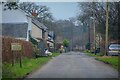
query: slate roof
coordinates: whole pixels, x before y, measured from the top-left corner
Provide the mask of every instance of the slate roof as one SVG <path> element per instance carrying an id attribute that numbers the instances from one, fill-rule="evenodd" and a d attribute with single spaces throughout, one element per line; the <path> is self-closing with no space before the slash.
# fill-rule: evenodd
<path id="1" fill-rule="evenodd" d="M 23 13 L 25 12 L 20 9 L 13 10 L 12 8 L 12 10 L 6 9 L 8 10 L 4 10 L 4 6 L 2 4 L 2 23 L 28 23 L 27 17 L 25 13 Z"/>

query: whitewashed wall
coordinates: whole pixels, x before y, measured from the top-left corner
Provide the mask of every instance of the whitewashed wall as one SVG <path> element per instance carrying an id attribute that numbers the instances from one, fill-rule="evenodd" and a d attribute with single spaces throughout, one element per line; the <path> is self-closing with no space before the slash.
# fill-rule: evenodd
<path id="1" fill-rule="evenodd" d="M 31 33 L 34 38 L 42 38 L 42 30 L 36 26 L 36 25 L 32 23 L 32 29 Z"/>

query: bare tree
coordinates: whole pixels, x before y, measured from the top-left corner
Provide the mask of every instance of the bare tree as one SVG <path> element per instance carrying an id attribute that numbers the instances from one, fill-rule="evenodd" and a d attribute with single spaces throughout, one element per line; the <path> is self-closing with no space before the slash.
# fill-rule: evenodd
<path id="1" fill-rule="evenodd" d="M 8 2 L 3 2 L 5 7 L 4 11 L 5 10 L 8 9 L 12 10 L 13 9 L 18 9 L 19 8 L 26 12 L 27 14 L 32 15 L 34 14 L 34 17 L 38 19 L 39 21 L 48 20 L 53 20 L 52 14 L 50 12 L 48 7 L 46 6 L 38 5 L 32 2 L 24 2 L 20 3 L 19 1 L 13 1 L 15 2 L 6 1 Z"/>
<path id="2" fill-rule="evenodd" d="M 38 18 L 39 21 L 48 20 L 52 20 L 53 19 L 52 15 L 49 11 L 49 8 L 46 6 L 38 5 L 34 3 L 30 2 L 22 2 L 24 3 L 20 3 L 19 6 L 20 8 L 30 15 L 33 15 L 31 14 L 35 13 L 35 17 Z"/>
<path id="3" fill-rule="evenodd" d="M 101 33 L 103 39 L 105 34 L 105 29 L 106 15 L 106 3 L 104 2 L 87 2 L 85 3 L 79 3 L 80 10 L 81 12 L 78 17 L 79 20 L 84 23 L 88 24 L 88 18 L 90 21 L 90 17 L 95 17 L 96 21 L 96 29 L 98 33 Z M 116 2 L 110 2 L 108 3 L 109 9 L 109 39 L 118 39 L 118 37 L 120 37 L 120 36 L 114 36 L 117 35 L 118 35 L 118 4 L 120 3 Z M 93 16 L 94 15 L 96 16 Z"/>

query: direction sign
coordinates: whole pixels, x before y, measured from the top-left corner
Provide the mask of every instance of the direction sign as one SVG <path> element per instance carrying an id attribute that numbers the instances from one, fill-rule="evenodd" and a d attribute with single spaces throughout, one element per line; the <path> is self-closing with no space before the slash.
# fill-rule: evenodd
<path id="1" fill-rule="evenodd" d="M 22 45 L 19 43 L 11 43 L 11 50 L 14 51 L 21 51 L 22 49 Z"/>

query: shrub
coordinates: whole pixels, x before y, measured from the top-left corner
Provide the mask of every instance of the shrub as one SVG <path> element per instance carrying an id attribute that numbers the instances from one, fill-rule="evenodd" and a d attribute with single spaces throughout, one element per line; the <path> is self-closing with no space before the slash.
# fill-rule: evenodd
<path id="1" fill-rule="evenodd" d="M 37 48 L 37 45 L 33 45 L 35 44 L 31 45 L 33 46 L 33 53 L 34 57 L 38 58 L 36 57 L 40 56 L 40 49 Z"/>
<path id="2" fill-rule="evenodd" d="M 64 47 L 68 47 L 70 42 L 68 41 L 70 40 L 64 39 L 63 41 L 63 45 Z"/>

